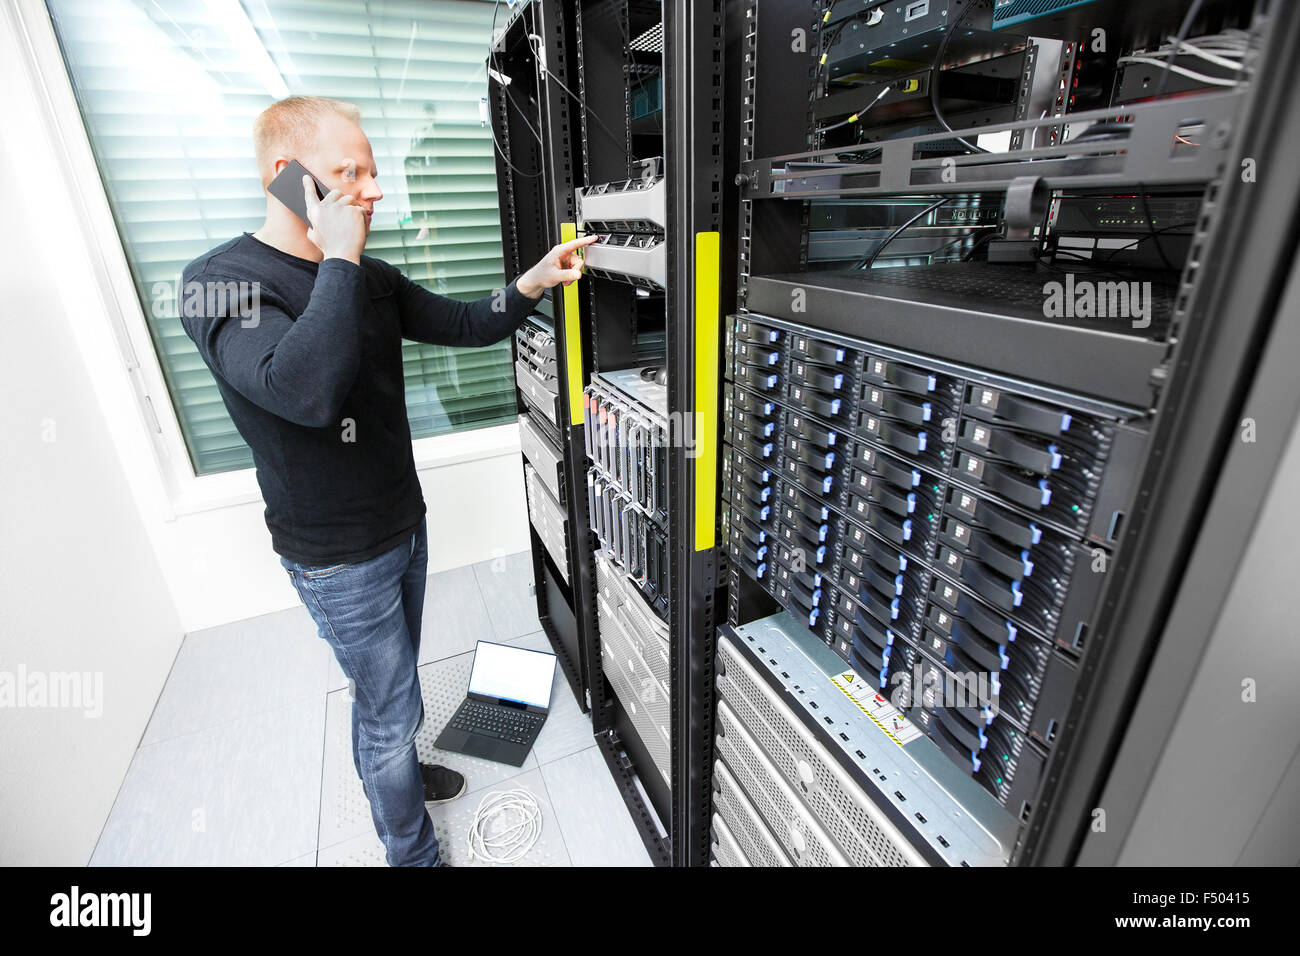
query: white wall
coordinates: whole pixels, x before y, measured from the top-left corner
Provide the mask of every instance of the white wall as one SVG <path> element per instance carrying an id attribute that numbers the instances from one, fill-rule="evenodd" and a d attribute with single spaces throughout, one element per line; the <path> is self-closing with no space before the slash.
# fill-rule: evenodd
<path id="1" fill-rule="evenodd" d="M 5 438 L 0 472 L 0 828 L 0 863 L 80 865 L 87 863 L 182 638 L 182 624 L 73 339 L 70 316 L 50 306 L 56 276 L 28 244 L 21 224 L 35 214 L 38 197 L 13 189 L 0 236 L 0 390 L 0 432 Z M 73 707 L 15 706 L 17 695 L 6 700 L 4 682 L 14 682 L 23 673 L 73 672 L 93 675 L 86 688 L 102 680 L 102 701 L 93 692 Z M 0 154 L 0 181 L 14 183 L 24 178 L 7 154 Z M 95 321 L 91 309 L 78 320 Z"/>
<path id="2" fill-rule="evenodd" d="M 232 505 L 156 521 L 150 529 L 187 632 L 296 605 L 299 601 L 271 548 L 263 517 L 263 502 L 259 497 L 251 503 Z M 428 508 L 430 573 L 529 548 L 526 502 L 518 446 L 517 425 L 466 434 L 486 457 L 423 467 L 418 470 Z M 462 448 L 465 454 L 476 455 L 481 452 Z"/>

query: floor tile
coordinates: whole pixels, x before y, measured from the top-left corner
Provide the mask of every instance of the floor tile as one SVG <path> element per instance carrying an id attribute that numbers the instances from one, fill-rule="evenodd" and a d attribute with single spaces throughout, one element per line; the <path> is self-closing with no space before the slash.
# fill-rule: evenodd
<path id="1" fill-rule="evenodd" d="M 534 631 L 517 637 L 511 638 L 503 643 L 520 644 L 524 644 L 534 638 L 540 636 L 545 642 L 547 639 L 544 631 L 539 630 Z M 549 648 L 549 641 L 547 641 L 548 646 Z"/>
<path id="2" fill-rule="evenodd" d="M 477 858 L 471 859 L 469 851 L 469 831 L 477 810 L 484 797 L 497 792 L 519 789 L 527 791 L 536 801 L 541 814 L 542 827 L 539 839 L 532 849 L 514 865 L 521 866 L 569 866 L 570 858 L 558 820 L 541 775 L 537 769 L 531 769 L 467 795 L 452 803 L 428 807 L 439 840 L 443 858 L 454 867 L 493 865 Z M 319 854 L 318 866 L 385 866 L 384 850 L 377 836 L 367 833 L 322 849 Z"/>
<path id="3" fill-rule="evenodd" d="M 322 868 L 329 867 L 381 867 L 386 866 L 384 847 L 376 834 L 371 830 L 327 847 L 322 847 L 317 854 L 317 866 Z"/>
<path id="4" fill-rule="evenodd" d="M 590 716 L 582 712 L 564 675 L 557 663 L 552 690 L 549 713 L 533 749 L 540 764 L 544 764 L 595 745 Z M 535 650 L 551 652 L 551 646 L 544 633 L 540 632 L 510 642 L 515 645 Z"/>
<path id="5" fill-rule="evenodd" d="M 281 864 L 280 867 L 317 867 L 317 851 L 313 852 Z"/>
<path id="6" fill-rule="evenodd" d="M 540 770 L 573 864 L 577 866 L 651 866 L 652 862 L 599 749 L 593 747 L 542 765 Z"/>
<path id="7" fill-rule="evenodd" d="M 540 630 L 536 599 L 533 589 L 533 572 L 531 552 L 526 551 L 474 564 L 473 568 L 497 639 L 504 641 Z"/>
<path id="8" fill-rule="evenodd" d="M 304 607 L 293 608 L 186 635 L 141 743 L 149 745 L 279 707 L 289 702 L 319 696 L 326 688 L 331 653 Z"/>
<path id="9" fill-rule="evenodd" d="M 417 751 L 422 762 L 448 766 L 466 775 L 470 794 L 506 778 L 537 767 L 537 756 L 531 752 L 521 768 L 440 750 L 433 746 L 434 741 L 465 697 L 473 654 L 469 653 L 419 667 L 426 719 L 417 737 Z M 324 848 L 365 833 L 373 833 L 373 824 L 368 803 L 353 764 L 351 753 L 350 701 L 345 690 L 329 694 L 326 722 L 323 785 L 320 819 L 319 847 Z"/>
<path id="10" fill-rule="evenodd" d="M 127 866 L 178 865 L 274 865 L 306 855 L 315 849 L 321 787 L 321 751 L 325 720 L 325 695 L 142 747 L 137 751 L 91 861 L 92 865 Z"/>
<path id="11" fill-rule="evenodd" d="M 465 566 L 430 575 L 426 591 L 419 664 L 425 664 L 444 659 L 473 649 L 478 639 L 492 640 L 495 633 L 471 566 Z"/>

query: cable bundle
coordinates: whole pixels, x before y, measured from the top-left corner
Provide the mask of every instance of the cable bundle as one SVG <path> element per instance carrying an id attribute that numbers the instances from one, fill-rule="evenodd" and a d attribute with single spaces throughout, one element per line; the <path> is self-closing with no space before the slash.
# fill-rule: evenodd
<path id="1" fill-rule="evenodd" d="M 1118 59 L 1118 64 L 1141 63 L 1157 67 L 1209 85 L 1222 86 L 1234 86 L 1237 82 L 1236 78 L 1212 76 L 1188 69 L 1173 62 L 1177 54 L 1186 54 L 1235 73 L 1243 70 L 1243 61 L 1248 48 L 1248 34 L 1241 30 L 1226 30 L 1220 33 L 1188 40 L 1172 38 L 1155 50 L 1138 52 Z"/>
<path id="2" fill-rule="evenodd" d="M 520 788 L 488 793 L 481 800 L 469 830 L 470 856 L 492 864 L 512 865 L 524 857 L 536 844 L 542 832 L 542 814 L 534 796 L 528 790 Z"/>

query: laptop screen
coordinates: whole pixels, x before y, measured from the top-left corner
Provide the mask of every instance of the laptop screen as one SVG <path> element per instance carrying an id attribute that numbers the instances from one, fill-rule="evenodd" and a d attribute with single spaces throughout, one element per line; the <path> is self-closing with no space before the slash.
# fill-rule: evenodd
<path id="1" fill-rule="evenodd" d="M 544 708 L 548 708 L 555 669 L 556 655 L 502 644 L 478 641 L 469 686 L 469 693 L 494 698 L 498 698 Z"/>

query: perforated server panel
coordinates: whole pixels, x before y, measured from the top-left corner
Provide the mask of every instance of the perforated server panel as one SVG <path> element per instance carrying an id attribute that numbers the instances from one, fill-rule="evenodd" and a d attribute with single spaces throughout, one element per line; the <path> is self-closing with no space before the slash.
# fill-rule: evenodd
<path id="1" fill-rule="evenodd" d="M 603 670 L 665 782 L 671 780 L 671 754 L 668 629 L 646 603 L 640 591 L 606 552 L 596 552 L 597 606 Z"/>
<path id="2" fill-rule="evenodd" d="M 742 825 L 752 843 L 761 824 L 762 845 L 775 844 L 794 865 L 825 866 L 1001 865 L 1008 859 L 1015 832 L 1014 822 L 992 798 L 942 756 L 922 732 L 868 688 L 844 679 L 842 662 L 784 613 L 723 631 L 717 661 L 718 722 L 715 756 L 739 794 L 727 796 L 715 786 L 715 807 L 745 850 Z M 743 821 L 734 818 L 737 806 L 751 806 L 754 812 Z"/>
<path id="3" fill-rule="evenodd" d="M 874 687 L 895 698 L 942 750 L 1015 813 L 1028 805 L 1069 698 L 1109 559 L 1146 437 L 1141 412 L 762 316 L 733 316 L 728 329 L 724 487 L 729 554 L 736 572 L 752 578 Z"/>
<path id="4" fill-rule="evenodd" d="M 525 471 L 527 501 L 530 520 L 564 580 L 568 581 L 568 568 L 567 552 L 568 544 L 567 521 L 564 511 L 541 479 L 537 470 L 530 464 L 525 464 Z"/>
<path id="5" fill-rule="evenodd" d="M 532 414 L 527 413 L 519 415 L 519 424 L 521 449 L 525 457 L 536 470 L 539 478 L 551 493 L 552 497 L 561 504 L 565 504 L 564 483 L 564 468 L 561 452 L 552 439 L 536 422 Z"/>
<path id="6" fill-rule="evenodd" d="M 539 412 L 539 418 L 546 421 L 553 432 L 554 443 L 559 444 L 559 424 L 561 420 L 558 377 L 557 373 L 554 331 L 541 316 L 528 317 L 515 334 L 518 357 L 515 364 L 516 386 L 528 405 Z"/>

